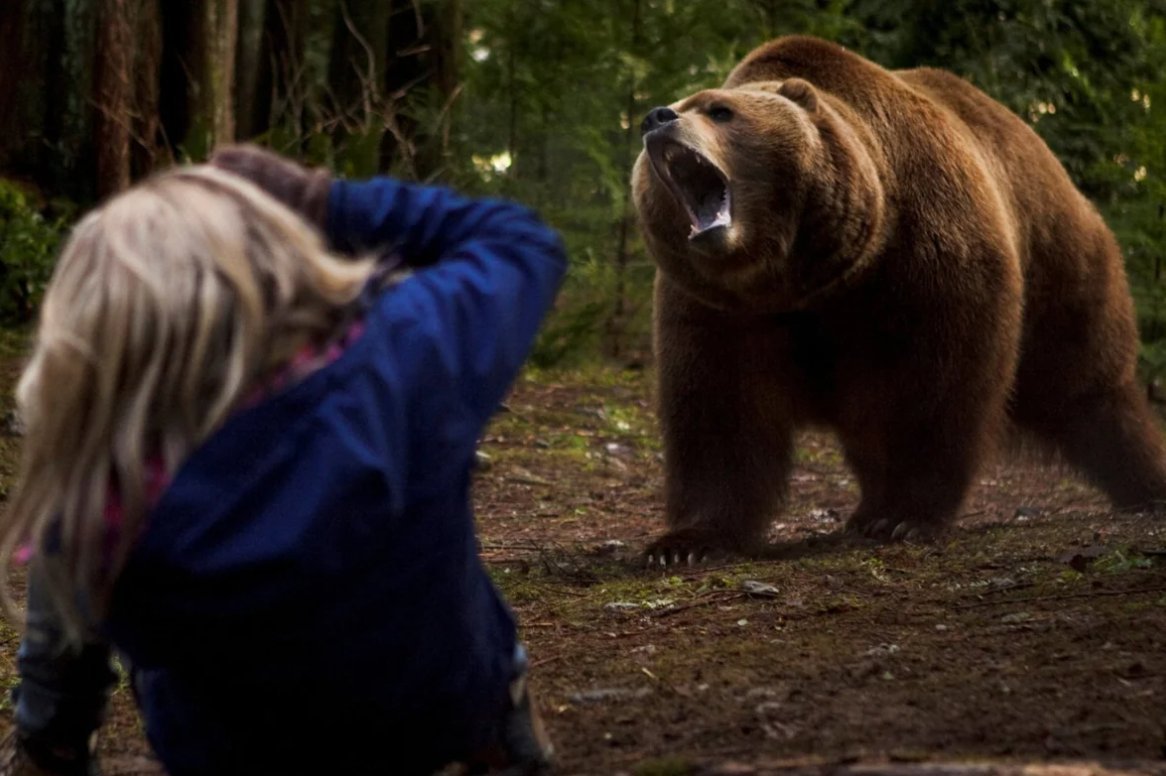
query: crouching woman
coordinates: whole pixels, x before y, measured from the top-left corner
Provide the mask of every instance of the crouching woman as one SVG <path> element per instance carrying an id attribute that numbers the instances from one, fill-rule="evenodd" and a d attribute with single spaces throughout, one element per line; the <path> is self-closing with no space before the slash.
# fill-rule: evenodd
<path id="1" fill-rule="evenodd" d="M 514 621 L 478 559 L 469 494 L 475 442 L 518 371 L 564 274 L 565 260 L 559 237 L 522 206 L 384 178 L 361 183 L 336 181 L 257 148 L 220 151 L 210 166 L 183 168 L 148 180 L 89 214 L 74 230 L 46 293 L 32 357 L 17 391 L 27 430 L 19 488 L 2 524 L 0 566 L 21 546 L 32 547 L 32 571 L 64 639 L 92 662 L 92 643 L 111 643 L 128 658 L 151 744 L 171 775 L 427 773 L 453 761 L 539 773 L 550 749 L 535 728 Z M 25 672 L 37 659 L 22 656 L 23 692 L 58 697 L 69 671 Z"/>

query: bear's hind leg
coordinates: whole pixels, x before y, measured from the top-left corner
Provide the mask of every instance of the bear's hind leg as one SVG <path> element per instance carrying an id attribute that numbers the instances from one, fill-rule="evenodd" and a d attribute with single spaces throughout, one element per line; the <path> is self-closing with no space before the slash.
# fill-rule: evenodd
<path id="1" fill-rule="evenodd" d="M 851 401 L 839 421 L 838 432 L 861 489 L 861 503 L 847 523 L 847 531 L 882 541 L 935 538 L 957 518 L 980 465 L 996 447 L 1003 425 L 1007 398 L 1005 377 L 1011 372 L 1012 350 L 1005 336 L 997 336 L 994 349 L 952 360 L 963 365 L 960 371 L 927 369 L 933 362 L 926 359 L 917 371 L 899 370 L 881 381 L 867 380 L 864 392 L 851 391 Z"/>
<path id="2" fill-rule="evenodd" d="M 1132 383 L 1102 393 L 1076 398 L 1061 410 L 1038 418 L 1018 418 L 1019 422 L 1053 445 L 1069 463 L 1076 467 L 1106 493 L 1116 508 L 1124 510 L 1162 510 L 1166 505 L 1166 451 L 1159 423 L 1138 386 Z"/>
<path id="3" fill-rule="evenodd" d="M 860 504 L 847 523 L 846 531 L 881 541 L 934 539 L 957 517 L 973 478 L 985 443 L 974 435 L 935 434 L 920 429 L 894 443 L 874 447 L 845 442 L 847 458 L 858 479 L 862 494 Z"/>

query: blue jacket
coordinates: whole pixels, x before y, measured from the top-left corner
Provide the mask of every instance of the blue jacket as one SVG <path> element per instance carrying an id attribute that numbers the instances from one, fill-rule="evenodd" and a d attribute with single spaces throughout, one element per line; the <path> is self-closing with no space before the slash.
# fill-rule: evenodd
<path id="1" fill-rule="evenodd" d="M 378 250 L 390 245 L 422 270 L 377 298 L 367 316 L 365 332 L 336 362 L 231 419 L 187 460 L 159 501 L 115 591 L 107 635 L 131 660 L 150 741 L 172 774 L 423 773 L 490 741 L 507 696 L 515 644 L 515 623 L 478 559 L 470 503 L 470 469 L 476 441 L 525 359 L 564 274 L 565 258 L 557 235 L 521 206 L 500 201 L 468 199 L 442 189 L 378 179 L 365 183 L 336 182 L 330 194 L 329 239 L 344 250 Z"/>

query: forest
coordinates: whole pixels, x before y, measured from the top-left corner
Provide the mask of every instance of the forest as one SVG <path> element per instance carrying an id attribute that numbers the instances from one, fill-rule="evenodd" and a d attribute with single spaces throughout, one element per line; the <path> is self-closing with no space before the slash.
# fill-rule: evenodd
<path id="1" fill-rule="evenodd" d="M 0 315 L 11 325 L 28 321 L 49 272 L 60 234 L 83 208 L 154 170 L 179 162 L 203 160 L 217 144 L 250 140 L 351 177 L 385 172 L 518 199 L 537 207 L 567 240 L 573 265 L 568 286 L 534 356 L 540 366 L 603 356 L 634 364 L 644 358 L 652 265 L 643 251 L 629 200 L 629 171 L 639 150 L 639 121 L 647 109 L 719 82 L 741 56 L 761 41 L 786 33 L 813 33 L 841 43 L 888 67 L 940 66 L 962 75 L 1028 120 L 1059 156 L 1079 186 L 1103 211 L 1122 243 L 1139 307 L 1147 379 L 1166 368 L 1166 299 L 1161 278 L 1166 213 L 1166 0 L 752 0 L 187 0 L 3 0 L 0 11 Z"/>

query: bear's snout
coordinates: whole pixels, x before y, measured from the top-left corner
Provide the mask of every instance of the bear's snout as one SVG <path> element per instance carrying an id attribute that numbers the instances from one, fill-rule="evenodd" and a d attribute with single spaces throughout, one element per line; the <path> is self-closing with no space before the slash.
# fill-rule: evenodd
<path id="1" fill-rule="evenodd" d="M 644 135 L 663 126 L 679 119 L 679 115 L 671 108 L 666 106 L 662 106 L 651 109 L 641 124 L 641 135 Z"/>

